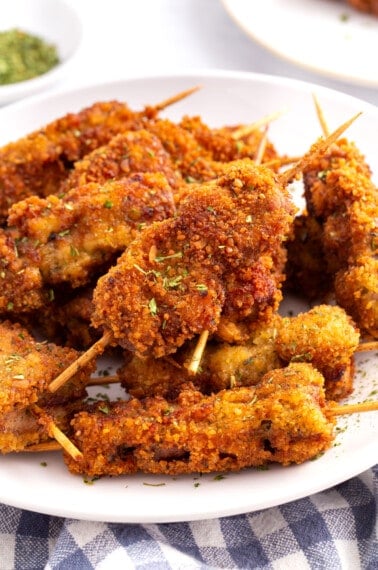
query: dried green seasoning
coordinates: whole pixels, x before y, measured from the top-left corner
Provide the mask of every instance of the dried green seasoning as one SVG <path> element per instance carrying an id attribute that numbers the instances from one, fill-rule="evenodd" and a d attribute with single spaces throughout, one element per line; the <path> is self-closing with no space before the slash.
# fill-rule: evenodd
<path id="1" fill-rule="evenodd" d="M 9 30 L 0 32 L 0 85 L 5 85 L 19 82 L 39 76 L 47 72 L 59 63 L 59 56 L 56 47 L 39 37 L 16 28 Z"/>

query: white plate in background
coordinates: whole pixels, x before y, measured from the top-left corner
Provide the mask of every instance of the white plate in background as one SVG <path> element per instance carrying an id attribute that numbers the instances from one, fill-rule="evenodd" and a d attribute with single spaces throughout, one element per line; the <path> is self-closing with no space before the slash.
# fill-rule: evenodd
<path id="1" fill-rule="evenodd" d="M 313 72 L 336 79 L 371 87 L 378 86 L 378 17 L 362 13 L 355 10 L 342 0 L 221 0 L 226 10 L 244 32 L 264 47 L 279 57 Z"/>

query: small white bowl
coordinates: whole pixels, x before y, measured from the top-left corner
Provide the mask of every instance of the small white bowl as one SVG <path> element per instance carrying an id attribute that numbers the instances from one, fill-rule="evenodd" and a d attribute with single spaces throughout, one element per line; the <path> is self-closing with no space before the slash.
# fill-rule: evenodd
<path id="1" fill-rule="evenodd" d="M 46 41 L 55 45 L 59 54 L 60 63 L 49 71 L 44 74 L 34 78 L 20 82 L 6 85 L 0 85 L 0 105 L 15 101 L 43 90 L 49 87 L 66 73 L 81 42 L 82 34 L 82 27 L 78 16 L 71 5 L 62 0 L 2 0 L 0 8 L 0 31 L 5 31 L 17 28 L 40 37 Z"/>

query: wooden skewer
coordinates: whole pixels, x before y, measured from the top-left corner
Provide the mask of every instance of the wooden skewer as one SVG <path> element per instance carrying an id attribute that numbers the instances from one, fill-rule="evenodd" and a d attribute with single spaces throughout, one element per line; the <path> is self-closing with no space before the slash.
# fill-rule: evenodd
<path id="1" fill-rule="evenodd" d="M 330 132 L 326 121 L 324 115 L 323 110 L 316 95 L 314 94 L 313 93 L 313 98 L 317 115 L 320 124 L 323 132 L 324 136 L 329 136 Z"/>
<path id="2" fill-rule="evenodd" d="M 315 143 L 307 153 L 291 168 L 285 171 L 281 174 L 279 176 L 281 183 L 285 186 L 295 178 L 315 157 L 321 153 L 326 151 L 328 147 L 339 138 L 344 132 L 362 113 L 360 112 L 340 126 L 332 133 L 327 137 Z"/>
<path id="3" fill-rule="evenodd" d="M 82 453 L 80 451 L 69 439 L 60 429 L 44 410 L 37 405 L 33 405 L 32 409 L 38 416 L 42 418 L 47 430 L 49 436 L 57 441 L 60 445 L 74 460 L 78 460 L 82 457 Z"/>
<path id="4" fill-rule="evenodd" d="M 361 352 L 378 350 L 378 341 L 372 341 L 368 342 L 364 342 L 358 345 L 355 351 L 356 352 Z"/>
<path id="5" fill-rule="evenodd" d="M 269 167 L 278 167 L 292 164 L 296 163 L 302 158 L 297 156 L 293 157 L 288 156 L 286 157 L 278 157 L 273 159 L 266 162 L 264 162 L 264 166 Z"/>
<path id="6" fill-rule="evenodd" d="M 255 154 L 254 161 L 257 164 L 261 164 L 263 159 L 264 153 L 266 149 L 268 138 L 268 133 L 269 125 L 266 125 L 265 127 L 257 149 Z"/>
<path id="7" fill-rule="evenodd" d="M 49 426 L 49 435 L 55 439 L 61 446 L 74 460 L 78 460 L 82 457 L 82 453 L 80 451 L 69 439 L 53 422 Z"/>
<path id="8" fill-rule="evenodd" d="M 272 121 L 277 119 L 283 115 L 287 110 L 288 109 L 277 111 L 263 117 L 255 122 L 251 124 L 242 126 L 233 131 L 232 135 L 231 135 L 233 139 L 238 140 L 254 132 L 258 129 L 271 123 Z"/>
<path id="9" fill-rule="evenodd" d="M 91 377 L 86 386 L 95 386 L 120 383 L 120 378 L 116 375 L 111 375 L 109 376 L 97 376 Z M 378 341 L 372 341 L 359 344 L 355 350 L 355 352 L 360 352 L 378 350 Z M 179 369 L 183 368 L 175 360 L 169 357 L 163 357 L 164 361 L 165 360 L 177 368 Z M 201 342 L 203 343 L 203 339 Z M 200 344 L 200 342 L 197 343 Z"/>
<path id="10" fill-rule="evenodd" d="M 200 86 L 197 86 L 190 88 L 172 96 L 165 100 L 153 106 L 153 108 L 159 111 L 163 110 L 169 106 L 177 102 L 178 102 L 192 94 L 200 89 Z"/>
<path id="11" fill-rule="evenodd" d="M 52 441 L 48 441 L 28 446 L 22 451 L 29 452 L 44 452 L 57 451 L 62 450 L 62 446 L 55 440 L 50 440 Z"/>
<path id="12" fill-rule="evenodd" d="M 330 407 L 328 412 L 333 415 L 343 415 L 355 413 L 375 411 L 378 411 L 378 401 L 365 401 L 365 402 L 353 404 L 346 404 L 346 405 Z"/>
<path id="13" fill-rule="evenodd" d="M 48 385 L 48 390 L 53 393 L 59 389 L 63 385 L 73 376 L 78 372 L 90 361 L 103 353 L 104 349 L 112 342 L 113 336 L 111 332 L 107 330 L 98 341 L 69 366 Z"/>
<path id="14" fill-rule="evenodd" d="M 190 361 L 188 368 L 189 374 L 196 374 L 200 365 L 201 360 L 205 349 L 209 334 L 209 330 L 206 330 L 201 333 L 198 341 Z"/>
<path id="15" fill-rule="evenodd" d="M 109 376 L 101 376 L 91 377 L 89 381 L 86 385 L 87 386 L 95 386 L 102 385 L 119 383 L 120 382 L 120 378 L 116 375 L 113 375 Z"/>

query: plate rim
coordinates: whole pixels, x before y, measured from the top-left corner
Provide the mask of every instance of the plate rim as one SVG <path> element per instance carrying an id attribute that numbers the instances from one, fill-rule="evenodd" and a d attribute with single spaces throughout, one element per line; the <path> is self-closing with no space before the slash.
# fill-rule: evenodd
<path id="1" fill-rule="evenodd" d="M 378 118 L 378 108 L 371 104 L 355 97 L 329 88 L 300 80 L 258 73 L 215 70 L 200 70 L 181 73 L 138 75 L 131 77 L 103 83 L 95 82 L 89 85 L 57 91 L 56 93 L 45 94 L 38 94 L 22 101 L 16 102 L 0 111 L 0 118 L 9 112 L 16 113 L 19 108 L 42 104 L 46 100 L 54 100 L 63 98 L 68 94 L 86 93 L 91 96 L 94 89 L 101 87 L 112 89 L 116 84 L 119 88 L 131 82 L 140 82 L 148 80 L 171 81 L 179 77 L 189 81 L 195 78 L 215 78 L 231 80 L 238 79 L 263 82 L 275 85 L 283 85 L 297 88 L 310 94 L 315 86 L 321 93 L 327 93 L 336 100 L 340 98 L 344 101 L 354 104 L 361 104 Z M 248 502 L 244 509 L 239 506 L 234 509 L 228 508 L 226 512 L 220 509 L 207 511 L 202 513 L 196 512 L 190 515 L 184 513 L 172 515 L 147 515 L 134 517 L 126 514 L 109 515 L 91 512 L 87 514 L 70 509 L 57 511 L 54 506 L 37 509 L 33 502 L 26 503 L 22 500 L 9 501 L 3 494 L 4 485 L 0 485 L 1 493 L 0 500 L 9 505 L 51 515 L 78 518 L 82 520 L 93 520 L 105 522 L 142 523 L 176 522 L 230 516 L 269 508 L 294 501 L 308 495 L 302 491 L 298 491 L 279 503 L 274 501 L 270 504 L 260 505 L 255 508 Z M 330 483 L 326 488 L 322 485 L 313 487 L 310 494 L 325 490 L 352 477 L 361 473 L 375 464 L 378 451 L 378 442 L 369 443 L 369 457 L 365 458 L 362 468 L 353 462 L 342 477 L 334 475 Z M 1 458 L 0 461 L 0 482 L 3 478 L 1 472 Z"/>
<path id="2" fill-rule="evenodd" d="M 342 73 L 334 69 L 328 69 L 318 65 L 307 63 L 300 58 L 290 55 L 276 47 L 270 42 L 254 32 L 248 25 L 246 21 L 239 15 L 238 9 L 234 10 L 233 5 L 236 0 L 220 0 L 226 12 L 230 18 L 244 33 L 249 39 L 254 41 L 260 46 L 265 49 L 276 57 L 290 64 L 298 67 L 305 71 L 314 73 L 320 76 L 346 83 L 348 83 L 362 87 L 373 89 L 378 86 L 378 73 L 376 79 L 360 75 L 359 76 Z M 368 14 L 357 13 L 353 10 L 354 17 L 369 17 Z M 346 5 L 344 11 L 351 11 L 350 7 Z M 377 21 L 378 26 L 378 17 L 375 17 Z"/>

